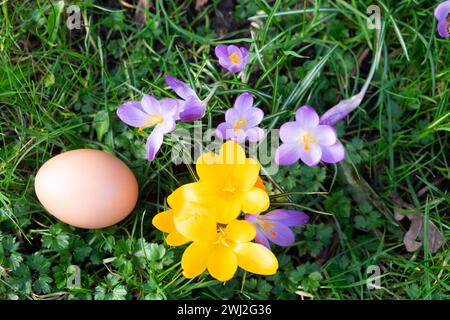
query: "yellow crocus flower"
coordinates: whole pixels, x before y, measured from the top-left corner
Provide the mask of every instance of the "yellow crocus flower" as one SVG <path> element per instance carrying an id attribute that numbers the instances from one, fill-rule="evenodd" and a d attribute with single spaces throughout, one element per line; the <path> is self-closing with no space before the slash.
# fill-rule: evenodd
<path id="1" fill-rule="evenodd" d="M 260 213 L 268 209 L 270 202 L 267 192 L 255 186 L 259 176 L 260 166 L 259 162 L 251 158 L 246 158 L 244 149 L 236 142 L 229 141 L 223 144 L 218 155 L 211 153 L 203 154 L 198 160 L 196 166 L 196 170 L 199 177 L 199 183 L 203 191 L 209 195 L 208 199 L 213 205 L 213 209 L 217 216 L 218 222 L 226 224 L 238 217 L 241 211 L 252 214 Z"/>
<path id="2" fill-rule="evenodd" d="M 254 226 L 249 222 L 242 220 L 235 220 L 226 226 L 219 226 L 217 231 L 210 235 L 206 236 L 210 241 L 195 241 L 187 248 L 183 254 L 181 263 L 185 277 L 189 278 L 193 278 L 201 274 L 207 269 L 211 276 L 221 281 L 226 281 L 232 278 L 236 271 L 238 266 L 250 272 L 263 275 L 270 275 L 275 274 L 278 268 L 278 261 L 272 252 L 261 244 L 249 242 L 254 239 L 256 232 Z"/>

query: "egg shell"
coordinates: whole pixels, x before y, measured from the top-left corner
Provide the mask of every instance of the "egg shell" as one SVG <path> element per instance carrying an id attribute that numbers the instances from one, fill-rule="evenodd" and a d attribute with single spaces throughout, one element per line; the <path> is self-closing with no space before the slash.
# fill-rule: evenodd
<path id="1" fill-rule="evenodd" d="M 137 181 L 131 170 L 120 159 L 102 151 L 90 149 L 78 149 L 60 154 L 48 160 L 38 171 L 35 181 L 35 191 L 39 200 L 48 212 L 60 220 L 73 226 L 90 229 L 101 228 L 110 226 L 120 221 L 130 214 L 135 206 L 138 196 L 138 186 Z"/>

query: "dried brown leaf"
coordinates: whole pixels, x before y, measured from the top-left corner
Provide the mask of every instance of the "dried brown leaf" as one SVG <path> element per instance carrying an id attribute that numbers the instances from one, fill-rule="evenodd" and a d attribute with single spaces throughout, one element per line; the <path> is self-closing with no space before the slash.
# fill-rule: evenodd
<path id="1" fill-rule="evenodd" d="M 195 5 L 195 9 L 198 11 L 201 11 L 203 8 L 208 2 L 208 0 L 197 0 Z"/>
<path id="2" fill-rule="evenodd" d="M 138 4 L 136 8 L 134 20 L 136 21 L 137 27 L 139 29 L 143 28 L 146 22 L 146 12 L 149 6 L 149 1 L 151 0 L 139 0 Z"/>
<path id="3" fill-rule="evenodd" d="M 409 229 L 405 234 L 403 241 L 407 251 L 412 252 L 416 251 L 423 245 L 424 233 L 424 216 L 421 214 L 406 212 L 399 212 L 399 210 L 395 210 L 395 216 L 396 220 L 400 221 L 406 216 L 411 222 Z M 437 252 L 444 242 L 444 239 L 442 234 L 435 224 L 428 218 L 428 245 L 431 253 Z M 395 194 L 390 196 L 395 205 L 412 211 L 415 208 L 410 204 L 405 202 Z"/>
<path id="4" fill-rule="evenodd" d="M 403 241 L 407 251 L 409 252 L 413 252 L 417 250 L 421 247 L 422 243 L 416 240 L 420 235 L 423 231 L 423 220 L 419 219 L 412 219 L 411 222 L 409 230 L 405 233 Z"/>
<path id="5" fill-rule="evenodd" d="M 423 215 L 406 215 L 411 220 L 411 224 L 409 230 L 405 235 L 403 241 L 408 252 L 412 252 L 416 251 L 422 246 L 424 237 L 424 220 Z M 428 245 L 431 253 L 436 253 L 443 244 L 444 240 L 443 236 L 440 231 L 434 223 L 430 220 L 428 220 Z"/>

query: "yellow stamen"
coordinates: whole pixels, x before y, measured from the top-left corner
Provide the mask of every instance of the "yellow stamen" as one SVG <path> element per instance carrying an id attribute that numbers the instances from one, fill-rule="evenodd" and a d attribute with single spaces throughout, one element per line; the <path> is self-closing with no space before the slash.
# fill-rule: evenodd
<path id="1" fill-rule="evenodd" d="M 309 131 L 308 133 L 304 134 L 302 138 L 304 145 L 304 151 L 309 151 L 310 149 L 310 143 L 315 144 L 313 143 L 317 143 L 317 141 L 312 135 Z"/>
<path id="2" fill-rule="evenodd" d="M 163 123 L 164 119 L 161 115 L 157 114 L 153 114 L 149 116 L 148 116 L 145 123 L 138 128 L 138 131 L 142 131 L 145 128 L 149 126 Z"/>
<path id="3" fill-rule="evenodd" d="M 222 189 L 222 191 L 227 192 L 235 192 L 236 190 L 236 188 L 232 185 L 230 180 L 228 180 L 228 182 L 226 186 Z"/>
<path id="4" fill-rule="evenodd" d="M 215 245 L 220 245 L 224 246 L 229 247 L 230 245 L 227 240 L 226 237 L 225 233 L 223 228 L 219 227 L 219 232 L 217 238 L 214 242 Z"/>
<path id="5" fill-rule="evenodd" d="M 240 59 L 237 53 L 235 52 L 233 52 L 230 56 L 229 54 L 229 58 L 232 62 L 237 64 L 240 63 Z"/>
<path id="6" fill-rule="evenodd" d="M 247 120 L 246 120 L 242 118 L 241 118 L 237 121 L 236 122 L 234 126 L 234 130 L 236 131 L 239 131 L 241 128 L 247 124 Z"/>

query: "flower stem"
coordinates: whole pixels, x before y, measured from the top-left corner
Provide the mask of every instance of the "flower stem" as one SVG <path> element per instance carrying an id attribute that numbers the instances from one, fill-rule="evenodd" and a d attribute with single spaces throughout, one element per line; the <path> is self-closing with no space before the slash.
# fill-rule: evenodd
<path id="1" fill-rule="evenodd" d="M 215 93 L 217 89 L 221 84 L 220 83 L 216 83 L 212 85 L 212 88 L 210 92 L 207 97 L 202 101 L 206 104 L 207 104 L 211 98 L 212 98 Z"/>
<path id="2" fill-rule="evenodd" d="M 277 194 L 271 195 L 269 195 L 269 198 L 273 199 L 282 197 L 286 197 L 292 195 L 313 195 L 311 194 L 324 195 L 329 193 L 327 192 L 286 192 Z"/>
<path id="3" fill-rule="evenodd" d="M 198 178 L 191 164 L 187 163 L 186 165 L 188 169 L 188 170 L 193 178 L 196 180 L 194 181 L 198 181 Z"/>
<path id="4" fill-rule="evenodd" d="M 305 206 L 300 205 L 300 204 L 285 202 L 271 202 L 271 205 L 278 206 L 292 206 L 296 207 L 320 214 L 331 216 L 334 216 L 334 214 L 321 211 L 309 208 Z"/>

